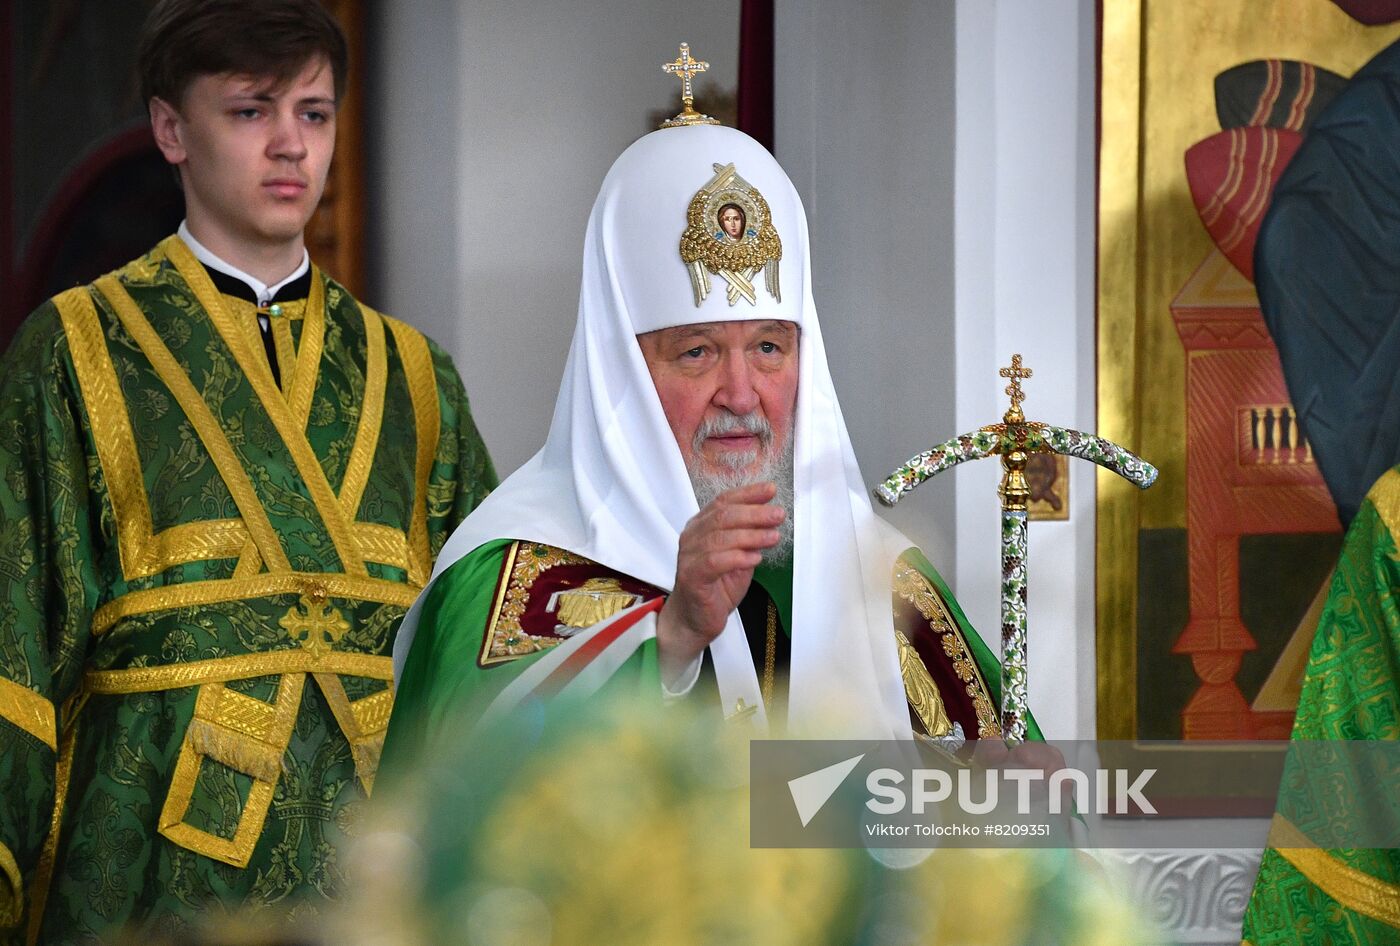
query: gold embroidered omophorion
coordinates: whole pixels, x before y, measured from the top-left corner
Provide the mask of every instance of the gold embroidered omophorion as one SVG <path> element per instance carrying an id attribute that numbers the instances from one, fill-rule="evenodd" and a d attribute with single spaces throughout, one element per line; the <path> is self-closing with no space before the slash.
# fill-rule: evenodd
<path id="1" fill-rule="evenodd" d="M 928 579 L 914 566 L 902 559 L 896 563 L 893 579 L 895 593 L 902 599 L 912 604 L 929 624 L 930 628 L 940 635 L 943 651 L 951 659 L 955 671 L 974 707 L 978 722 L 979 739 L 1000 734 L 997 714 L 981 671 L 959 629 L 958 624 L 948 612 L 941 598 Z"/>
<path id="2" fill-rule="evenodd" d="M 660 592 L 639 583 L 629 582 L 632 587 L 623 587 L 622 577 L 587 559 L 542 543 L 511 541 L 506 547 L 476 663 L 485 668 L 554 647 L 581 628 L 592 626 Z"/>

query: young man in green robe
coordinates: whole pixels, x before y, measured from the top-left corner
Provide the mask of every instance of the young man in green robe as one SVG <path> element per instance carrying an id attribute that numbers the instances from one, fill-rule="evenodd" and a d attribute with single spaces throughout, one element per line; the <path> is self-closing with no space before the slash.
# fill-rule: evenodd
<path id="1" fill-rule="evenodd" d="M 1395 596 L 1400 583 L 1400 467 L 1385 473 L 1368 492 L 1349 528 L 1308 660 L 1292 737 L 1294 741 L 1400 740 L 1400 613 Z M 1275 820 L 1244 921 L 1243 941 L 1254 946 L 1345 943 L 1372 946 L 1400 942 L 1400 853 L 1393 849 L 1325 849 L 1280 813 Z M 1352 777 L 1340 782 L 1342 793 L 1328 792 L 1334 816 L 1356 815 L 1365 786 Z M 1356 789 L 1349 799 L 1346 786 Z"/>
<path id="2" fill-rule="evenodd" d="M 161 0 L 146 22 L 139 62 L 156 142 L 179 175 L 188 214 L 179 232 L 124 268 L 46 302 L 24 325 L 0 365 L 0 936 L 7 942 L 83 943 L 117 934 L 172 933 L 211 909 L 275 905 L 278 914 L 309 910 L 335 893 L 343 869 L 337 853 L 373 783 L 392 698 L 389 650 L 399 619 L 427 580 L 441 542 L 493 484 L 494 476 L 451 359 L 410 326 L 368 309 L 308 260 L 302 234 L 320 198 L 334 148 L 336 107 L 346 83 L 346 47 L 338 26 L 315 0 Z"/>
<path id="3" fill-rule="evenodd" d="M 457 721 L 532 730 L 536 700 L 550 713 L 599 691 L 634 692 L 657 702 L 685 698 L 756 732 L 906 740 L 916 733 L 952 742 L 997 734 L 997 665 L 928 561 L 873 512 L 837 403 L 810 288 L 805 215 L 791 182 L 766 150 L 744 134 L 707 124 L 683 124 L 646 135 L 619 158 L 603 183 L 586 232 L 579 320 L 545 448 L 467 518 L 444 549 L 434 581 L 406 620 L 395 650 L 399 692 L 386 750 L 385 779 L 414 770 L 416 753 Z M 741 207 L 746 225 L 737 240 L 723 228 L 722 212 Z"/>

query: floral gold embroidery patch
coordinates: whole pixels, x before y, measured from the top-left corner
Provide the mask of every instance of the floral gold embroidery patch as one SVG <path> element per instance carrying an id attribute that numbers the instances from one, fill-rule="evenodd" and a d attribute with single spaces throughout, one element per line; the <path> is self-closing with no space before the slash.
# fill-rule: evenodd
<path id="1" fill-rule="evenodd" d="M 582 628 L 606 620 L 623 609 L 662 594 L 660 590 L 610 570 L 583 557 L 541 543 L 516 541 L 507 549 L 493 608 L 487 623 L 478 664 L 489 666 L 553 647 Z"/>

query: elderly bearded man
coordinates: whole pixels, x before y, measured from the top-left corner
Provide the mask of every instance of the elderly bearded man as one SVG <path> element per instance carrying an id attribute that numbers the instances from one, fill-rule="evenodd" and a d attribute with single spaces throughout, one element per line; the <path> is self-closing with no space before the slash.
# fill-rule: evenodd
<path id="1" fill-rule="evenodd" d="M 385 771 L 409 764 L 405 747 L 433 734 L 450 714 L 507 722 L 527 700 L 638 687 L 658 700 L 685 694 L 760 730 L 785 721 L 788 732 L 867 738 L 996 734 L 997 666 L 928 561 L 872 511 L 833 389 L 809 282 L 806 218 L 791 182 L 765 148 L 731 128 L 697 125 L 655 131 L 628 148 L 607 175 L 588 224 L 578 322 L 548 440 L 542 450 L 466 519 L 444 548 L 435 580 L 407 617 L 395 650 L 399 690 L 386 750 Z M 738 245 L 715 227 L 717 210 L 729 202 L 745 207 L 748 228 Z"/>

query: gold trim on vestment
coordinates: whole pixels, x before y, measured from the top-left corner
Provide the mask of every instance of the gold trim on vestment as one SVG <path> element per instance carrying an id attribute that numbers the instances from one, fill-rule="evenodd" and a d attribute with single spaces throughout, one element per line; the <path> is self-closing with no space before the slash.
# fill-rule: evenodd
<path id="1" fill-rule="evenodd" d="M 387 382 L 387 350 L 383 320 L 377 312 L 361 304 L 359 308 L 362 316 L 366 341 L 366 365 L 365 384 L 356 434 L 339 491 L 339 502 L 346 518 L 355 523 L 380 437 Z M 362 543 L 366 559 L 387 564 L 395 564 L 408 570 L 406 560 L 389 561 L 373 557 Z M 398 530 L 394 530 L 398 536 L 406 558 L 407 540 Z M 364 525 L 355 524 L 356 539 L 362 542 Z"/>
<path id="2" fill-rule="evenodd" d="M 83 677 L 83 695 L 118 696 L 199 686 L 195 710 L 186 732 L 157 828 L 173 842 L 195 852 L 241 868 L 246 866 L 263 829 L 297 716 L 307 673 L 313 673 L 350 747 L 356 771 L 368 794 L 372 788 L 392 707 L 392 658 L 387 656 L 296 648 L 166 665 L 89 672 Z M 232 838 L 220 837 L 185 823 L 201 765 L 207 759 L 247 775 L 254 780 Z M 226 688 L 229 681 L 280 674 L 276 701 L 269 703 Z M 386 681 L 385 689 L 355 701 L 349 701 L 339 677 L 350 676 Z"/>
<path id="3" fill-rule="evenodd" d="M 184 739 L 158 823 L 158 831 L 173 842 L 195 852 L 240 868 L 246 867 L 265 824 L 285 754 L 295 724 L 306 675 L 295 673 L 283 675 L 273 705 L 227 689 L 221 682 L 201 685 L 194 713 Z M 220 837 L 184 822 L 204 758 L 250 776 L 253 781 L 232 838 Z"/>
<path id="4" fill-rule="evenodd" d="M 262 560 L 255 543 L 249 539 L 244 545 L 241 550 L 232 575 L 233 579 L 245 579 L 258 575 L 262 569 Z"/>
<path id="5" fill-rule="evenodd" d="M 324 282 L 314 265 L 311 269 L 311 283 L 300 336 L 290 379 L 286 379 L 286 402 L 300 431 L 305 432 L 307 428 L 323 353 L 326 322 Z M 286 318 L 278 317 L 286 323 Z"/>
<path id="6" fill-rule="evenodd" d="M 941 635 L 943 651 L 952 661 L 956 674 L 965 685 L 967 695 L 971 698 L 978 720 L 978 738 L 1000 735 L 1001 730 L 988 688 L 977 663 L 956 621 L 951 615 L 934 585 L 916 568 L 901 558 L 895 565 L 893 579 L 894 589 L 902 599 L 914 605 L 933 630 Z"/>
<path id="7" fill-rule="evenodd" d="M 169 527 L 154 535 L 149 542 L 143 563 L 149 570 L 141 573 L 145 575 L 157 574 L 170 568 L 190 562 L 234 558 L 238 557 L 249 542 L 248 531 L 241 519 L 220 519 L 183 523 Z"/>
<path id="8" fill-rule="evenodd" d="M 168 690 L 270 675 L 315 672 L 389 681 L 393 678 L 392 658 L 388 656 L 334 651 L 318 656 L 301 647 L 150 667 L 143 667 L 87 672 L 83 679 L 83 692 L 95 695 L 120 695 Z"/>
<path id="9" fill-rule="evenodd" d="M 149 539 L 151 517 L 137 456 L 134 437 L 119 384 L 92 297 L 85 287 L 77 287 L 59 294 L 54 300 L 68 344 L 80 392 L 85 405 L 95 446 L 107 485 L 118 531 L 118 546 L 124 574 L 130 577 L 138 574 L 144 545 Z"/>
<path id="10" fill-rule="evenodd" d="M 1380 477 L 1368 491 L 1366 498 L 1375 508 L 1379 517 L 1393 537 L 1400 542 L 1400 471 L 1392 468 Z"/>
<path id="11" fill-rule="evenodd" d="M 366 561 L 397 567 L 407 572 L 409 568 L 409 557 L 407 540 L 402 530 L 395 527 L 373 523 L 356 522 L 353 527 L 355 540 Z"/>
<path id="12" fill-rule="evenodd" d="M 408 543 L 410 558 L 409 582 L 420 587 L 426 584 L 431 570 L 431 555 L 429 549 L 427 527 L 427 494 L 429 481 L 439 442 L 441 421 L 437 389 L 431 354 L 425 337 L 405 323 L 388 316 L 382 316 L 394 338 L 407 382 L 415 418 L 417 448 L 415 470 L 415 491 Z"/>
<path id="13" fill-rule="evenodd" d="M 78 287 L 55 298 L 70 351 L 116 523 L 119 554 L 125 579 L 147 577 L 188 562 L 237 557 L 248 540 L 247 531 L 241 520 L 225 519 L 183 523 L 155 532 L 130 419 L 93 299 L 86 288 Z"/>
<path id="14" fill-rule="evenodd" d="M 364 563 L 353 543 L 350 526 L 307 438 L 304 424 L 299 424 L 275 383 L 265 357 L 252 357 L 250 333 L 256 328 L 242 326 L 231 318 L 209 276 L 178 236 L 171 236 L 159 245 L 180 273 L 230 350 L 287 449 L 332 542 L 344 571 L 353 575 L 366 575 Z M 274 563 L 260 543 L 260 550 L 274 570 L 291 567 L 280 562 Z M 313 266 L 312 273 L 313 286 L 323 277 Z"/>
<path id="15" fill-rule="evenodd" d="M 931 737 L 945 736 L 953 731 L 952 724 L 936 684 L 913 645 L 901 631 L 896 629 L 900 668 L 909 705 L 914 709 L 925 729 L 926 734 Z"/>
<path id="16" fill-rule="evenodd" d="M 507 594 L 511 587 L 513 571 L 521 544 L 518 540 L 512 542 L 506 550 L 497 586 L 495 598 L 489 613 L 478 660 L 478 665 L 483 667 L 511 658 L 507 657 L 497 659 L 492 656 L 494 645 L 493 639 L 498 625 Z M 516 629 L 519 630 L 517 615 Z"/>
<path id="17" fill-rule="evenodd" d="M 258 574 L 251 577 L 189 582 L 129 592 L 101 606 L 92 617 L 92 632 L 95 636 L 105 633 L 121 620 L 134 615 L 214 604 L 274 595 L 313 593 L 319 588 L 326 597 L 353 599 L 409 607 L 417 597 L 418 589 L 401 583 L 365 576 L 356 576 L 339 573 L 306 573 L 282 571 Z"/>
<path id="18" fill-rule="evenodd" d="M 126 290 L 114 276 L 108 275 L 98 279 L 95 285 L 113 307 L 119 319 L 147 357 L 160 379 L 172 393 L 215 465 L 263 559 L 275 570 L 289 571 L 291 567 L 281 543 L 245 470 L 203 397 Z"/>
<path id="19" fill-rule="evenodd" d="M 24 905 L 23 878 L 16 860 L 9 847 L 0 841 L 0 929 L 16 926 L 22 918 Z"/>
<path id="20" fill-rule="evenodd" d="M 1400 887 L 1376 878 L 1341 861 L 1316 846 L 1288 819 L 1276 814 L 1271 825 L 1269 845 L 1321 891 L 1347 909 L 1393 927 L 1400 928 Z"/>
<path id="21" fill-rule="evenodd" d="M 775 684 L 776 662 L 776 648 L 778 624 L 777 606 L 769 596 L 766 611 L 765 634 L 765 651 L 761 687 L 761 695 L 765 708 L 771 710 Z"/>
<path id="22" fill-rule="evenodd" d="M 54 707 L 51 701 L 32 689 L 8 679 L 0 678 L 0 719 L 4 719 L 42 742 L 52 750 L 57 751 L 57 734 Z"/>
<path id="23" fill-rule="evenodd" d="M 66 702 L 62 716 L 63 728 L 59 752 L 55 768 L 54 799 L 49 828 L 36 864 L 32 881 L 26 942 L 30 946 L 35 946 L 39 941 L 42 922 L 55 864 L 63 817 L 71 775 L 78 728 L 79 714 L 86 698 L 82 693 Z"/>
<path id="24" fill-rule="evenodd" d="M 274 342 L 274 353 L 284 395 L 289 392 L 294 373 L 296 361 L 296 348 L 291 330 L 290 321 L 284 317 L 273 317 L 259 308 L 252 306 L 254 317 L 262 316 L 268 318 L 270 332 Z"/>
<path id="25" fill-rule="evenodd" d="M 89 426 L 102 470 L 118 533 L 118 548 L 124 576 L 130 578 L 152 574 L 146 552 L 151 537 L 152 519 L 129 416 L 92 296 L 84 286 L 60 293 L 54 300 L 64 331 L 82 399 L 88 415 Z"/>
<path id="26" fill-rule="evenodd" d="M 315 678 L 350 745 L 356 772 L 367 794 L 371 795 L 393 704 L 393 691 L 389 687 L 355 701 L 349 699 L 338 676 L 328 673 L 315 673 Z"/>
<path id="27" fill-rule="evenodd" d="M 563 639 L 534 636 L 524 630 L 521 621 L 527 606 L 532 586 L 542 573 L 555 566 L 573 564 L 592 564 L 586 559 L 548 545 L 516 540 L 510 545 L 505 557 L 493 607 L 488 617 L 478 662 L 483 668 L 555 646 Z"/>

